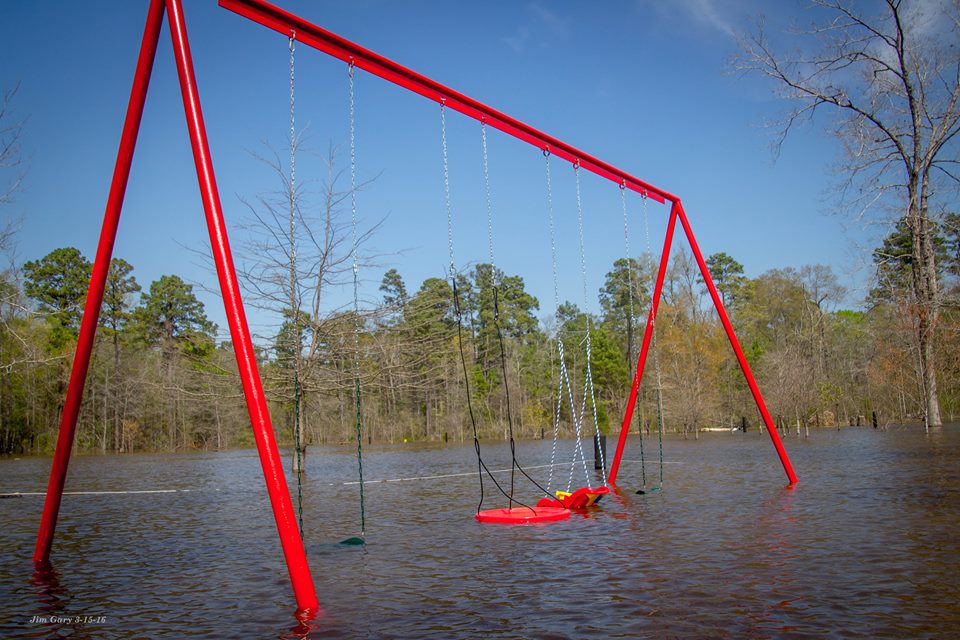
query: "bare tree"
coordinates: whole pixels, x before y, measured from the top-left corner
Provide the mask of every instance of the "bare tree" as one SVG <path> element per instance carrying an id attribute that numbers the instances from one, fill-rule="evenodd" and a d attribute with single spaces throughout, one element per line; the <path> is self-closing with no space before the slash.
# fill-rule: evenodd
<path id="1" fill-rule="evenodd" d="M 345 309 L 331 307 L 332 292 L 349 283 L 355 249 L 368 241 L 380 224 L 358 230 L 354 243 L 351 221 L 344 210 L 351 198 L 351 187 L 342 185 L 343 172 L 336 168 L 337 150 L 331 146 L 324 161 L 326 175 L 319 181 L 296 180 L 277 152 L 270 150 L 264 155 L 254 155 L 277 178 L 279 189 L 275 192 L 258 196 L 254 202 L 242 200 L 251 218 L 246 225 L 247 239 L 241 246 L 239 274 L 252 304 L 281 314 L 283 322 L 273 344 L 285 352 L 276 354 L 293 380 L 280 385 L 284 393 L 292 392 L 294 405 L 301 407 L 301 417 L 306 418 L 307 394 L 338 393 L 353 385 L 319 371 L 333 362 L 351 361 L 344 349 L 353 349 L 353 342 L 340 339 L 348 324 L 343 321 Z M 296 155 L 302 144 L 302 134 L 292 134 L 289 151 Z M 294 429 L 297 448 L 303 451 L 305 429 Z M 360 262 L 366 265 L 372 257 L 366 255 Z M 356 186 L 359 191 L 369 183 L 365 182 Z"/>
<path id="2" fill-rule="evenodd" d="M 815 334 L 816 371 L 819 378 L 823 376 L 827 365 L 826 315 L 832 305 L 841 302 L 846 293 L 846 289 L 840 284 L 832 270 L 828 265 L 805 265 L 800 269 L 799 277 L 807 297 L 807 305 L 812 316 L 812 323 Z"/>
<path id="3" fill-rule="evenodd" d="M 15 120 L 12 113 L 12 106 L 13 100 L 19 88 L 19 83 L 11 89 L 4 90 L 0 103 L 0 171 L 12 173 L 9 178 L 5 177 L 0 193 L 0 205 L 12 202 L 14 194 L 20 188 L 23 177 L 23 165 L 22 152 L 20 144 L 23 127 L 23 121 Z"/>
<path id="4" fill-rule="evenodd" d="M 960 183 L 957 134 L 960 130 L 960 46 L 956 46 L 960 24 L 960 0 L 937 2 L 885 0 L 877 11 L 849 0 L 812 0 L 816 20 L 808 29 L 795 31 L 801 49 L 792 55 L 776 51 L 761 26 L 741 40 L 742 53 L 736 63 L 738 68 L 758 72 L 773 80 L 781 96 L 798 104 L 781 123 L 777 149 L 796 124 L 812 118 L 822 108 L 830 109 L 835 117 L 833 131 L 846 153 L 844 199 L 863 213 L 878 205 L 895 206 L 910 230 L 912 242 L 912 272 L 910 282 L 923 389 L 925 424 L 942 425 L 937 390 L 934 341 L 941 305 L 940 286 L 934 247 L 935 224 L 929 213 L 937 198 Z"/>

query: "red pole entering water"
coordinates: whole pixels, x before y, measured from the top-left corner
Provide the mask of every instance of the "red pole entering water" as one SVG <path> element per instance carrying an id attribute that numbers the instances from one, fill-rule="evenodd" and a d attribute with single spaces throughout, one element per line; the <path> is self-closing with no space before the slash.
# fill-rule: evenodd
<path id="1" fill-rule="evenodd" d="M 229 244 L 207 139 L 180 0 L 166 0 L 170 26 L 185 112 L 212 249 L 240 374 L 267 487 L 286 562 L 301 616 L 315 615 L 319 606 L 283 470 L 282 461 L 276 444 L 242 302 Z"/>
<path id="2" fill-rule="evenodd" d="M 798 480 L 758 386 L 730 321 L 725 310 L 718 292 L 704 260 L 681 203 L 677 201 L 678 214 L 691 248 L 725 331 L 759 410 L 767 427 L 768 432 L 791 485 L 796 484 Z"/>
<path id="3" fill-rule="evenodd" d="M 34 555 L 34 562 L 47 564 L 57 522 L 78 416 L 124 196 L 154 60 L 165 7 L 167 11 L 187 121 L 210 238 L 241 378 L 269 494 L 300 616 L 311 617 L 318 612 L 319 606 L 293 510 L 258 371 L 230 251 L 201 109 L 180 0 L 151 0 L 106 209 L 83 316 Z"/>
<path id="4" fill-rule="evenodd" d="M 219 0 L 220 6 L 289 37 L 293 32 L 297 40 L 395 84 L 500 130 L 512 136 L 553 154 L 598 175 L 659 202 L 677 199 L 673 195 L 565 142 L 434 80 L 263 0 Z"/>
<path id="5" fill-rule="evenodd" d="M 59 432 L 33 559 L 40 564 L 48 562 L 66 478 L 87 373 L 94 341 L 119 220 L 154 60 L 164 11 L 163 0 L 152 0 L 150 4 L 113 175 L 79 333 L 77 345 L 61 419 Z"/>

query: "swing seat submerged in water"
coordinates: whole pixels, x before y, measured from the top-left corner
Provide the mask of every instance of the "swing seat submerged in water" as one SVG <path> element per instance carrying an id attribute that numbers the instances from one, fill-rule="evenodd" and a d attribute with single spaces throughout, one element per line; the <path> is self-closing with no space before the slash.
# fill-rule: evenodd
<path id="1" fill-rule="evenodd" d="M 505 524 L 531 524 L 557 521 L 569 518 L 571 514 L 570 510 L 561 506 L 552 505 L 531 507 L 519 505 L 511 508 L 499 508 L 480 511 L 476 514 L 476 519 L 481 522 Z"/>
<path id="2" fill-rule="evenodd" d="M 585 487 L 580 488 L 573 492 L 555 491 L 557 499 L 547 498 L 543 498 L 539 501 L 537 506 L 542 507 L 552 506 L 557 507 L 562 507 L 568 509 L 584 509 L 595 505 L 605 494 L 609 493 L 609 488 L 605 486 L 595 488 Z"/>

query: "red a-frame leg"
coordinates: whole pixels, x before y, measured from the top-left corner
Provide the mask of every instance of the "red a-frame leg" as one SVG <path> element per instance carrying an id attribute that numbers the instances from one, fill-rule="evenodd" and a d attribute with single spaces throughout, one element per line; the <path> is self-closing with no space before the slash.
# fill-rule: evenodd
<path id="1" fill-rule="evenodd" d="M 615 484 L 631 422 L 648 352 L 660 299 L 676 221 L 680 221 L 729 341 L 733 349 L 784 469 L 790 485 L 797 483 L 797 478 L 752 372 L 740 345 L 705 262 L 680 201 L 676 199 L 672 206 L 650 310 L 635 374 L 627 404 L 609 477 L 609 484 Z"/>
<path id="2" fill-rule="evenodd" d="M 651 302 L 651 307 L 646 325 L 636 371 L 624 415 L 615 453 L 608 478 L 609 484 L 615 485 L 623 452 L 629 431 L 630 426 L 654 328 L 671 247 L 678 214 L 678 204 L 674 203 L 671 208 L 656 280 Z"/>
<path id="3" fill-rule="evenodd" d="M 48 563 L 83 391 L 118 224 L 165 7 L 167 11 L 187 122 L 211 244 L 246 401 L 285 558 L 301 617 L 312 617 L 318 610 L 319 606 L 296 521 L 271 423 L 249 332 L 230 250 L 205 129 L 180 0 L 151 0 L 135 76 L 83 316 L 34 556 L 34 562 Z"/>
<path id="4" fill-rule="evenodd" d="M 80 407 L 96 331 L 124 196 L 154 60 L 164 12 L 163 0 L 152 0 L 149 6 L 148 14 L 109 194 L 80 329 L 66 397 L 34 555 L 34 562 L 47 563 L 56 525 Z"/>
<path id="5" fill-rule="evenodd" d="M 682 205 L 678 200 L 676 204 L 679 217 L 694 256 L 697 262 L 720 319 L 755 401 L 788 479 L 790 485 L 796 484 L 798 480 L 788 456 L 784 448 L 776 427 L 766 405 L 748 362 L 723 305 L 721 298 L 707 267 Z"/>

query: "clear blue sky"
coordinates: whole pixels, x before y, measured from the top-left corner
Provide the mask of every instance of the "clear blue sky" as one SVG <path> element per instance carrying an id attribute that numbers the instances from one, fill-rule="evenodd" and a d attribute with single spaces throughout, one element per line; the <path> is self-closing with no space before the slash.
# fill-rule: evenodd
<path id="1" fill-rule="evenodd" d="M 837 146 L 818 128 L 809 128 L 790 138 L 776 164 L 770 152 L 771 132 L 761 125 L 787 108 L 759 78 L 728 74 L 727 60 L 735 51 L 734 35 L 765 11 L 770 32 L 809 18 L 799 3 L 721 0 L 609 2 L 413 2 L 280 0 L 280 6 L 510 114 L 682 197 L 705 255 L 723 250 L 744 264 L 749 277 L 776 267 L 831 264 L 844 282 L 855 287 L 849 302 L 855 305 L 869 276 L 863 257 L 866 230 L 832 213 L 830 164 L 837 160 Z M 21 85 L 14 107 L 26 121 L 23 143 L 29 172 L 15 203 L 0 210 L 3 218 L 23 218 L 17 249 L 21 260 L 38 258 L 57 247 L 73 245 L 93 259 L 148 2 L 102 0 L 95 2 L 6 2 L 0 5 L 0 86 Z M 359 197 L 360 217 L 367 224 L 386 219 L 368 248 L 382 255 L 379 266 L 363 272 L 362 296 L 374 300 L 383 271 L 396 266 L 412 290 L 426 277 L 444 274 L 447 256 L 438 106 L 359 71 L 356 92 L 358 155 L 361 178 L 377 178 Z M 288 126 L 288 54 L 286 38 L 217 7 L 215 0 L 185 0 L 185 14 L 214 161 L 232 243 L 241 244 L 247 212 L 240 202 L 276 188 L 276 179 L 249 155 L 267 141 L 282 150 Z M 164 26 L 115 253 L 132 263 L 143 287 L 166 272 L 215 288 L 215 278 L 190 249 L 204 249 L 206 234 L 168 34 Z M 507 273 L 523 275 L 547 316 L 553 305 L 542 155 L 533 148 L 490 130 L 490 162 L 495 214 L 496 261 Z M 309 144 L 318 154 L 300 158 L 301 179 L 322 178 L 321 160 L 330 144 L 341 147 L 341 168 L 347 168 L 346 70 L 344 64 L 302 45 L 298 51 L 298 122 L 309 126 Z M 479 124 L 451 112 L 447 116 L 457 264 L 487 260 Z M 590 311 L 597 311 L 595 294 L 612 262 L 624 252 L 618 187 L 587 173 L 583 177 Z M 554 161 L 554 197 L 560 229 L 562 297 L 583 305 L 578 265 L 573 172 L 564 162 Z M 638 199 L 631 196 L 633 253 L 646 249 Z M 668 209 L 650 206 L 653 243 L 658 251 Z M 202 293 L 210 317 L 226 332 L 222 303 L 212 294 Z M 275 318 L 253 313 L 254 332 L 268 335 Z M 329 309 L 344 302 L 346 291 L 333 295 Z"/>

